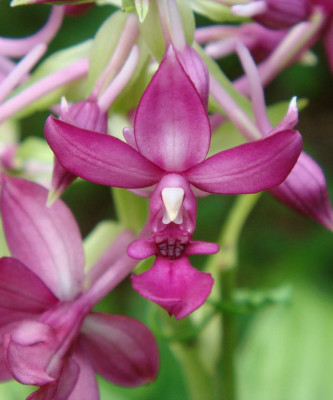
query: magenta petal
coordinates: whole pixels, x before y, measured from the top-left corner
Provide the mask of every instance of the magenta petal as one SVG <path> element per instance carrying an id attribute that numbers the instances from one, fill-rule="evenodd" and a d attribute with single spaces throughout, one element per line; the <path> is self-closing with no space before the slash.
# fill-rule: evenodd
<path id="1" fill-rule="evenodd" d="M 194 241 L 190 243 L 189 243 L 186 248 L 186 255 L 205 254 L 214 254 L 218 252 L 219 250 L 219 245 L 215 243 L 206 242 L 200 241 Z"/>
<path id="2" fill-rule="evenodd" d="M 303 151 L 292 171 L 284 182 L 270 191 L 275 197 L 283 203 L 304 215 L 312 218 L 327 228 L 333 230 L 333 212 L 330 203 L 325 178 L 321 169 L 315 161 Z"/>
<path id="3" fill-rule="evenodd" d="M 202 161 L 207 154 L 210 142 L 210 127 L 208 117 L 201 99 L 197 91 L 182 67 L 175 55 L 173 48 L 170 46 L 158 70 L 152 79 L 141 99 L 135 117 L 134 130 L 136 142 L 140 153 L 167 171 L 183 171 Z"/>
<path id="4" fill-rule="evenodd" d="M 59 377 L 56 381 L 49 384 L 44 385 L 37 391 L 31 394 L 27 399 L 28 400 L 72 400 L 72 396 L 73 390 L 76 386 L 79 378 L 80 368 L 77 362 L 71 358 L 65 359 L 65 361 Z M 81 399 L 85 399 L 84 395 Z"/>
<path id="5" fill-rule="evenodd" d="M 271 188 L 281 183 L 287 176 L 296 162 L 302 149 L 302 142 L 300 134 L 296 131 L 286 130 L 260 140 L 235 147 L 219 153 L 209 158 L 200 164 L 185 172 L 185 176 L 192 184 L 200 189 L 210 193 L 229 194 L 254 193 Z"/>
<path id="6" fill-rule="evenodd" d="M 45 126 L 45 136 L 51 148 L 62 165 L 72 173 L 87 180 L 106 185 L 125 188 L 140 188 L 149 186 L 155 183 L 162 177 L 163 173 L 160 168 L 152 163 L 127 144 L 116 138 L 108 135 L 82 129 L 56 119 L 52 116 L 47 119 Z"/>
<path id="7" fill-rule="evenodd" d="M 289 104 L 289 106 L 286 114 L 282 120 L 269 132 L 268 131 L 268 135 L 271 135 L 279 132 L 285 130 L 291 130 L 297 125 L 299 121 L 298 114 L 297 101 L 296 97 L 293 97 Z"/>
<path id="8" fill-rule="evenodd" d="M 111 382 L 124 386 L 136 386 L 146 384 L 154 380 L 156 377 L 158 369 L 158 351 L 154 337 L 145 325 L 138 321 L 128 317 L 123 316 L 109 315 L 98 313 L 92 313 L 85 320 L 82 327 L 81 334 L 82 343 L 95 371 Z"/>
<path id="9" fill-rule="evenodd" d="M 195 310 L 202 305 L 209 295 L 214 281 L 210 274 L 206 273 L 200 272 L 193 268 L 186 257 L 174 259 L 170 259 L 162 257 L 157 257 L 153 267 L 143 274 L 131 276 L 133 288 L 138 291 L 140 295 L 158 304 L 162 307 L 167 310 L 170 315 L 174 315 L 177 320 L 183 318 Z"/>
<path id="10" fill-rule="evenodd" d="M 19 261 L 13 258 L 0 258 L 0 311 L 2 307 L 11 311 L 19 311 L 33 313 L 38 313 L 42 312 L 56 304 L 58 300 L 45 285 L 40 279 L 39 277 L 32 272 Z"/>
<path id="11" fill-rule="evenodd" d="M 149 257 L 155 254 L 156 252 L 156 245 L 154 241 L 152 240 L 145 240 L 147 239 L 142 240 L 138 239 L 140 240 L 136 240 L 130 244 L 127 250 L 128 255 L 131 257 L 135 259 L 144 259 Z"/>
<path id="12" fill-rule="evenodd" d="M 95 373 L 91 365 L 91 364 L 83 350 L 78 346 L 74 349 L 73 358 L 79 367 L 79 375 L 74 388 L 69 397 L 68 400 L 81 400 L 85 399 L 94 400 L 99 400 L 99 392 L 97 382 L 95 377 Z"/>
<path id="13" fill-rule="evenodd" d="M 48 384 L 56 380 L 45 371 L 54 352 L 55 333 L 49 326 L 36 321 L 32 321 L 26 320 L 18 325 L 11 333 L 4 336 L 4 345 L 7 365 L 10 371 L 16 380 L 24 384 L 35 385 L 39 386 Z"/>
<path id="14" fill-rule="evenodd" d="M 199 54 L 190 46 L 186 45 L 182 53 L 177 51 L 177 57 L 181 63 L 185 71 L 193 83 L 198 92 L 199 93 L 204 105 L 207 107 L 208 103 L 209 91 L 209 75 L 207 67 Z"/>
<path id="15" fill-rule="evenodd" d="M 59 299 L 66 300 L 72 299 L 81 291 L 82 287 L 84 268 L 84 257 L 81 236 L 75 220 L 67 206 L 61 200 L 57 201 L 50 207 L 46 207 L 46 201 L 48 193 L 46 189 L 32 182 L 15 178 L 4 177 L 1 195 L 1 209 L 5 234 L 12 255 L 23 263 L 38 276 Z"/>
<path id="16" fill-rule="evenodd" d="M 58 160 L 56 156 L 54 161 L 51 186 L 50 193 L 53 195 L 48 200 L 48 204 L 53 203 L 53 201 L 60 197 L 64 193 L 67 188 L 77 177 L 77 176 L 73 174 L 66 170 Z"/>

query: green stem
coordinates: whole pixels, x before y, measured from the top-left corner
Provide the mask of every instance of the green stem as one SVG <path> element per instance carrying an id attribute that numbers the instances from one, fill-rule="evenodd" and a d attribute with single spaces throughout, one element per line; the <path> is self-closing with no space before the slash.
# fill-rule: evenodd
<path id="1" fill-rule="evenodd" d="M 189 390 L 189 399 L 194 400 L 212 399 L 214 398 L 212 378 L 204 367 L 200 359 L 197 348 L 194 344 L 183 344 L 175 343 L 170 346 L 182 366 Z"/>
<path id="2" fill-rule="evenodd" d="M 255 194 L 251 195 L 242 195 L 237 198 L 222 232 L 219 239 L 219 243 L 221 247 L 221 251 L 212 258 L 210 264 L 210 270 L 217 276 L 220 283 L 220 291 L 216 294 L 221 302 L 227 304 L 232 301 L 234 291 L 236 284 L 236 269 L 238 262 L 238 258 L 237 251 L 240 234 L 248 216 L 259 198 L 260 194 Z M 235 363 L 235 354 L 237 337 L 236 314 L 227 311 L 223 311 L 222 316 L 221 355 L 219 363 L 221 378 L 221 398 L 225 400 L 233 400 L 237 399 L 236 388 Z"/>

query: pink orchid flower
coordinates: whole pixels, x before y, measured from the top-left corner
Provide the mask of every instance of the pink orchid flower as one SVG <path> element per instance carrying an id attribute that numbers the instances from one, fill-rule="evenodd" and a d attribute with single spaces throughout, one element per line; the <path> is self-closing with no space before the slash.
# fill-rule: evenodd
<path id="1" fill-rule="evenodd" d="M 210 144 L 210 127 L 207 113 L 201 98 L 174 51 L 171 45 L 142 97 L 135 116 L 134 131 L 125 128 L 124 133 L 127 143 L 113 137 L 81 129 L 50 116 L 46 123 L 45 135 L 50 147 L 65 168 L 83 178 L 100 184 L 136 190 L 138 194 L 144 194 L 136 189 L 145 189 L 145 194 L 150 196 L 150 223 L 151 237 L 131 248 L 130 254 L 138 258 L 144 258 L 148 255 L 157 254 L 157 259 L 151 273 L 141 277 L 140 293 L 161 305 L 177 318 L 183 318 L 203 303 L 209 294 L 213 281 L 209 275 L 195 271 L 187 260 L 187 255 L 212 253 L 217 250 L 215 245 L 192 242 L 192 235 L 195 227 L 196 207 L 195 195 L 203 191 L 207 193 L 229 194 L 252 193 L 274 187 L 285 179 L 295 163 L 301 151 L 301 138 L 299 132 L 287 129 L 278 132 L 263 139 L 226 150 L 206 159 Z M 134 277 L 134 285 L 138 288 L 139 277 Z M 163 248 L 162 243 L 166 244 L 166 254 Z"/>
<path id="2" fill-rule="evenodd" d="M 112 245 L 85 278 L 83 247 L 78 227 L 71 213 L 65 204 L 59 200 L 50 207 L 46 207 L 47 190 L 33 182 L 2 176 L 1 210 L 5 234 L 12 256 L 0 259 L 1 284 L 0 289 L 0 329 L 1 345 L 0 380 L 4 381 L 13 378 L 24 384 L 40 386 L 39 390 L 31 394 L 28 399 L 42 400 L 61 399 L 80 399 L 99 400 L 98 388 L 94 373 L 98 373 L 110 381 L 123 386 L 135 386 L 151 382 L 156 376 L 158 365 L 158 353 L 155 341 L 149 330 L 140 322 L 128 317 L 91 312 L 91 308 L 126 276 L 136 264 L 127 256 L 115 257 L 121 248 L 124 254 L 132 235 L 126 232 Z M 89 288 L 84 292 L 84 285 Z"/>

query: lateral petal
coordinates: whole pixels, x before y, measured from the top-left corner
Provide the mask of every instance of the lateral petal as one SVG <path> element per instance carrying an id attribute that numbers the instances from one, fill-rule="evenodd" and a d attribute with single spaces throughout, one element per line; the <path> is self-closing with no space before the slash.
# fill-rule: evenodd
<path id="1" fill-rule="evenodd" d="M 144 273 L 139 275 L 132 275 L 131 278 L 134 289 L 138 291 L 140 295 L 158 304 L 166 310 L 170 315 L 174 315 L 176 319 L 181 319 L 185 317 L 202 305 L 209 295 L 214 281 L 210 274 L 198 271 L 192 267 L 186 257 L 171 259 L 163 257 L 157 257 L 153 267 Z"/>
<path id="2" fill-rule="evenodd" d="M 97 183 L 116 187 L 129 188 L 141 188 L 153 185 L 162 177 L 163 173 L 159 167 L 152 163 L 130 146 L 117 138 L 107 135 L 79 128 L 50 116 L 47 120 L 45 126 L 45 136 L 51 148 L 62 165 L 70 172 L 84 179 Z"/>
<path id="3" fill-rule="evenodd" d="M 79 376 L 81 372 L 79 364 L 71 356 L 65 360 L 64 365 L 61 371 L 59 378 L 54 382 L 41 386 L 40 389 L 30 395 L 27 400 L 72 400 L 72 394 L 76 387 L 78 382 Z M 86 397 L 92 400 L 96 399 L 92 397 Z M 89 392 L 86 392 L 87 396 L 88 396 Z M 81 399 L 86 398 L 81 396 Z"/>
<path id="4" fill-rule="evenodd" d="M 134 131 L 136 142 L 140 153 L 165 170 L 174 172 L 183 171 L 204 160 L 209 148 L 210 140 L 210 126 L 206 111 L 199 94 L 178 60 L 172 47 L 170 46 L 156 73 L 148 86 L 141 99 L 135 116 Z"/>
<path id="5" fill-rule="evenodd" d="M 92 313 L 86 317 L 81 330 L 81 342 L 88 356 L 95 371 L 111 382 L 124 386 L 132 387 L 149 383 L 155 379 L 158 369 L 158 351 L 154 337 L 145 325 L 138 321 L 128 317 L 98 313 Z"/>
<path id="6" fill-rule="evenodd" d="M 55 351 L 54 345 L 55 339 L 55 333 L 50 327 L 37 321 L 25 320 L 9 333 L 4 335 L 4 345 L 6 361 L 7 366 L 14 378 L 18 381 L 24 384 L 40 386 L 55 382 L 55 378 L 47 374 L 46 369 L 50 359 Z"/>
<path id="7" fill-rule="evenodd" d="M 295 164 L 301 152 L 302 146 L 301 136 L 298 131 L 285 130 L 254 142 L 246 143 L 219 153 L 211 157 L 194 167 L 185 172 L 185 177 L 195 186 L 201 190 L 212 193 L 225 194 L 230 194 L 253 193 L 272 188 L 282 182 L 288 175 Z"/>
<path id="8" fill-rule="evenodd" d="M 3 183 L 1 193 L 1 209 L 5 234 L 9 248 L 13 257 L 19 260 L 35 273 L 58 298 L 64 300 L 70 300 L 81 292 L 84 272 L 84 256 L 80 232 L 72 213 L 62 201 L 57 201 L 50 207 L 45 207 L 48 193 L 46 189 L 39 185 L 22 179 L 7 177 L 3 177 Z"/>
<path id="9" fill-rule="evenodd" d="M 14 258 L 5 257 L 0 259 L 0 310 L 2 308 L 12 311 L 18 311 L 30 313 L 40 313 L 46 310 L 56 304 L 58 300 L 46 286 L 40 278 L 31 271 L 23 264 Z"/>

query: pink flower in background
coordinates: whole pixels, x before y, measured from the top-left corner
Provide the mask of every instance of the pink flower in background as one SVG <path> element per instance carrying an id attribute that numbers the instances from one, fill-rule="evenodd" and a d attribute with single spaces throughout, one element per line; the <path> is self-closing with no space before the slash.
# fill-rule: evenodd
<path id="1" fill-rule="evenodd" d="M 79 230 L 69 209 L 59 199 L 50 208 L 46 207 L 47 190 L 32 182 L 2 176 L 1 210 L 5 234 L 12 256 L 0 259 L 1 286 L 0 291 L 0 326 L 3 352 L 0 367 L 0 380 L 6 380 L 12 377 L 24 384 L 40 386 L 39 390 L 31 394 L 27 399 L 99 399 L 98 388 L 94 373 L 98 373 L 114 383 L 125 386 L 135 386 L 145 384 L 155 379 L 158 367 L 158 353 L 155 341 L 149 330 L 140 322 L 128 317 L 91 312 L 91 308 L 123 279 L 134 268 L 135 262 L 125 255 L 115 260 L 113 255 L 122 249 L 123 255 L 132 235 L 125 232 L 103 257 L 103 262 L 98 262 L 85 279 L 84 272 L 84 256 Z M 84 279 L 89 288 L 83 291 Z"/>

